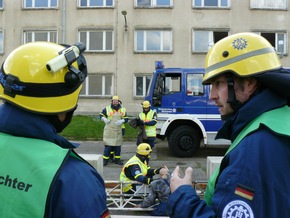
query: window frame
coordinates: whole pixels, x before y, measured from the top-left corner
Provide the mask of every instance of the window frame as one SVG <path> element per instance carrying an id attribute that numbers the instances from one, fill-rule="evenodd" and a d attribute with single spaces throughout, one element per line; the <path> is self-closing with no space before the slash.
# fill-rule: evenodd
<path id="1" fill-rule="evenodd" d="M 35 35 L 37 33 L 43 33 L 50 34 L 55 33 L 55 41 L 50 40 L 46 40 L 46 42 L 51 42 L 58 43 L 58 31 L 56 30 L 45 30 L 47 29 L 43 30 L 36 30 L 32 29 L 34 30 L 23 30 L 23 35 L 22 33 L 23 40 L 23 44 L 30 42 L 35 42 Z M 34 40 L 30 41 L 27 41 L 27 35 L 28 33 L 32 33 L 32 38 L 34 38 Z M 52 35 L 47 35 L 47 39 L 49 39 L 51 36 Z"/>
<path id="2" fill-rule="evenodd" d="M 195 8 L 213 8 L 220 9 L 218 8 L 223 9 L 227 9 L 231 7 L 231 0 L 217 0 L 217 5 L 215 6 L 205 6 L 205 1 L 207 0 L 192 0 L 192 7 Z M 222 1 L 227 1 L 227 6 L 222 6 Z M 199 1 L 200 3 L 200 5 L 196 5 L 196 1 Z"/>
<path id="3" fill-rule="evenodd" d="M 170 1 L 169 5 L 163 5 L 159 4 L 158 6 L 158 0 L 147 0 L 150 1 L 150 6 L 149 4 L 147 5 L 138 5 L 138 0 L 134 0 L 134 7 L 137 8 L 173 8 L 173 0 L 168 0 Z"/>
<path id="4" fill-rule="evenodd" d="M 81 42 L 85 43 L 86 47 L 86 52 L 104 53 L 114 53 L 115 51 L 115 46 L 114 41 L 115 41 L 114 37 L 115 37 L 113 29 L 79 29 L 78 32 L 78 38 Z M 98 33 L 101 32 L 103 33 L 102 40 L 103 40 L 102 45 L 102 50 L 96 50 L 90 49 L 90 43 L 91 39 L 89 34 L 94 32 Z M 112 38 L 111 45 L 112 49 L 110 50 L 106 50 L 107 40 L 107 35 L 106 35 L 109 31 L 111 34 L 111 40 Z M 81 33 L 84 33 L 82 32 L 86 32 L 86 42 L 83 42 L 81 38 Z"/>
<path id="5" fill-rule="evenodd" d="M 192 53 L 207 53 L 210 48 L 218 41 L 223 38 L 218 39 L 215 42 L 214 39 L 215 33 L 218 34 L 222 35 L 222 33 L 227 33 L 227 36 L 231 35 L 230 34 L 230 30 L 228 29 L 192 29 Z M 208 46 L 207 50 L 196 50 L 196 44 L 195 42 L 197 37 L 196 34 L 198 32 L 208 32 Z M 203 43 L 197 43 L 201 45 Z M 204 40 L 204 37 L 200 37 L 203 38 Z"/>
<path id="6" fill-rule="evenodd" d="M 133 94 L 134 98 L 144 98 L 146 96 L 150 86 L 150 82 L 152 78 L 152 74 L 139 73 L 135 73 L 133 76 Z M 143 81 L 142 82 L 143 87 L 142 88 L 142 95 L 137 95 L 137 78 L 142 78 Z M 148 78 L 148 85 L 146 79 Z M 145 86 L 145 90 L 144 88 Z"/>
<path id="7" fill-rule="evenodd" d="M 80 97 L 108 97 L 112 96 L 114 84 L 114 74 L 112 73 L 89 73 L 87 77 L 83 83 L 83 85 L 82 89 L 80 93 Z M 101 94 L 92 93 L 91 95 L 90 90 L 90 79 L 94 79 L 93 76 L 101 76 L 102 79 L 101 80 L 102 85 L 101 90 Z M 110 92 L 109 94 L 106 94 L 106 77 L 111 77 Z M 85 89 L 84 91 L 82 90 Z"/>
<path id="8" fill-rule="evenodd" d="M 154 29 L 135 29 L 134 32 L 134 52 L 137 53 L 173 53 L 173 32 L 171 28 L 162 29 L 164 28 L 156 29 L 158 28 Z M 159 32 L 160 34 L 159 39 L 160 37 L 160 41 L 158 45 L 160 49 L 158 50 L 148 49 L 148 47 L 153 45 L 153 43 L 151 44 L 148 43 L 151 41 L 148 41 L 154 38 L 150 36 L 148 38 L 148 34 L 154 34 L 154 32 Z M 141 33 L 139 32 L 143 32 L 143 35 L 140 40 L 142 40 L 142 50 L 137 48 L 140 46 L 139 43 L 139 37 L 138 33 Z M 167 33 L 171 34 L 167 37 L 169 37 L 167 40 L 165 34 Z M 165 41 L 168 40 L 168 45 L 165 45 Z M 169 47 L 169 49 L 164 49 L 165 47 Z M 142 39 L 143 37 L 143 41 Z"/>
<path id="9" fill-rule="evenodd" d="M 264 1 L 259 0 L 250 0 L 250 9 L 254 9 L 267 10 L 287 10 L 288 6 L 288 0 L 283 0 L 279 2 L 276 0 L 262 0 Z M 269 6 L 270 2 L 274 5 L 275 5 L 274 7 L 268 6 L 267 8 L 267 3 Z M 279 4 L 281 4 L 281 2 L 285 4 L 284 5 L 283 7 L 278 7 Z M 262 5 L 263 3 L 264 2 L 264 5 Z"/>
<path id="10" fill-rule="evenodd" d="M 46 1 L 47 1 L 48 5 L 47 7 L 35 7 L 35 1 L 38 1 L 36 0 L 30 0 L 28 1 L 31 1 L 32 5 L 31 7 L 27 7 L 26 4 L 27 6 L 27 2 L 28 0 L 24 0 L 23 1 L 23 8 L 26 9 L 57 9 L 59 6 L 59 0 L 55 0 L 56 1 L 56 5 L 54 6 L 51 5 L 52 2 L 50 2 L 54 0 L 47 0 Z M 46 0 L 42 0 L 43 1 L 44 1 Z"/>
<path id="11" fill-rule="evenodd" d="M 274 47 L 277 54 L 281 56 L 279 57 L 286 56 L 287 56 L 289 51 L 288 50 L 288 35 L 287 31 L 266 31 L 262 30 L 264 31 L 251 31 L 254 33 L 262 36 L 263 32 L 265 34 L 275 34 L 275 46 L 272 47 Z M 283 52 L 278 51 L 281 49 L 280 46 L 279 38 L 279 34 L 282 35 L 283 35 L 284 42 L 283 47 Z M 264 36 L 262 37 L 266 38 L 272 45 L 271 41 Z"/>
<path id="12" fill-rule="evenodd" d="M 2 33 L 2 42 L 0 39 L 0 44 L 2 44 L 2 52 L 0 49 L 0 53 L 1 55 L 4 54 L 4 48 L 5 34 L 4 30 L 1 29 L 0 32 L 0 36 Z M 1 40 L 1 36 L 0 38 Z M 1 49 L 1 45 L 0 47 Z"/>
<path id="13" fill-rule="evenodd" d="M 77 7 L 80 8 L 114 8 L 115 4 L 115 0 L 112 0 L 112 5 L 107 6 L 109 5 L 107 5 L 107 0 L 101 0 L 103 1 L 103 5 L 101 6 L 97 6 L 99 5 L 95 6 L 96 5 L 91 6 L 90 3 L 91 3 L 90 1 L 92 0 L 86 0 L 86 4 L 87 2 L 86 6 L 82 6 L 81 3 L 82 0 L 78 0 Z"/>

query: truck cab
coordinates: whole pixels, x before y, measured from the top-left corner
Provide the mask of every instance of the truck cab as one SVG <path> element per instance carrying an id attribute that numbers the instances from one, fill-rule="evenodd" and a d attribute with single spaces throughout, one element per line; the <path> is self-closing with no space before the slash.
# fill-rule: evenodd
<path id="1" fill-rule="evenodd" d="M 213 102 L 209 100 L 210 86 L 202 86 L 202 79 L 205 72 L 204 68 L 164 68 L 163 62 L 156 62 L 153 74 L 145 100 L 148 100 L 151 104 L 151 108 L 156 110 L 157 114 L 157 123 L 156 127 L 157 131 L 157 138 L 163 139 L 167 138 L 169 147 L 174 154 L 179 157 L 185 157 L 192 156 L 198 149 L 203 141 L 205 145 L 210 144 L 230 143 L 225 140 L 222 142 L 214 140 L 216 134 L 222 123 L 218 109 Z"/>

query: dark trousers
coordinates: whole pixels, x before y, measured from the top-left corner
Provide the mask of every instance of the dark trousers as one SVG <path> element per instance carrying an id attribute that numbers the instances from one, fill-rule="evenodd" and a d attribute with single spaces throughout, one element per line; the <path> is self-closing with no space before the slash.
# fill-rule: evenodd
<path id="1" fill-rule="evenodd" d="M 117 159 L 119 158 L 120 160 L 121 150 L 121 146 L 113 146 L 105 145 L 103 157 L 105 158 L 103 159 L 109 159 L 110 155 L 111 154 L 113 153 L 115 157 L 115 160 L 117 157 Z"/>
<path id="2" fill-rule="evenodd" d="M 139 138 L 138 136 L 137 140 L 137 144 L 136 142 L 137 146 L 142 143 L 148 143 L 150 146 L 152 150 L 155 146 L 155 142 L 156 138 L 154 137 L 147 137 L 147 139 L 143 139 L 142 142 Z"/>

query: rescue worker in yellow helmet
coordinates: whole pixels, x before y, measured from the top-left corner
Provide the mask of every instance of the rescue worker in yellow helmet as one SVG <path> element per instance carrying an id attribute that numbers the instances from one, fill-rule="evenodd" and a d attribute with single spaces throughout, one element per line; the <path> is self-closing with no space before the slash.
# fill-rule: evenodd
<path id="1" fill-rule="evenodd" d="M 116 94 L 111 100 L 111 104 L 104 108 L 100 114 L 100 119 L 105 123 L 103 135 L 104 146 L 103 161 L 103 165 L 106 166 L 109 162 L 110 156 L 112 161 L 119 165 L 123 165 L 123 162 L 121 160 L 121 146 L 123 142 L 123 136 L 125 133 L 125 126 L 124 124 L 128 122 L 127 111 L 126 113 L 126 108 L 122 106 L 122 102 Z M 113 158 L 114 155 L 114 160 Z"/>
<path id="2" fill-rule="evenodd" d="M 169 198 L 167 204 L 170 217 L 247 217 L 251 218 L 258 217 L 288 217 L 290 205 L 289 197 L 290 193 L 290 175 L 287 171 L 290 167 L 290 85 L 290 71 L 282 67 L 280 60 L 273 46 L 263 37 L 253 33 L 239 33 L 227 37 L 216 43 L 209 51 L 206 58 L 205 73 L 202 84 L 211 85 L 210 100 L 214 101 L 218 108 L 224 123 L 216 137 L 231 140 L 232 143 L 222 161 L 220 166 L 209 179 L 205 193 L 204 200 L 200 199 L 192 187 L 192 168 L 186 168 L 184 179 L 179 176 L 179 166 L 175 169 L 170 183 L 172 193 Z"/>
<path id="3" fill-rule="evenodd" d="M 157 116 L 157 112 L 156 111 L 151 109 L 150 107 L 151 105 L 149 101 L 145 101 L 141 103 L 143 109 L 141 113 L 139 113 L 137 121 L 138 126 L 139 124 L 140 130 L 137 139 L 136 145 L 137 144 L 138 145 L 143 142 L 144 142 L 148 143 L 151 147 L 152 150 L 155 147 L 156 133 Z"/>
<path id="4" fill-rule="evenodd" d="M 76 217 L 101 217 L 110 217 L 106 202 L 106 194 L 103 180 L 96 170 L 84 160 L 78 156 L 74 150 L 78 145 L 74 144 L 57 134 L 63 130 L 70 122 L 77 105 L 78 97 L 84 81 L 87 75 L 87 68 L 85 59 L 82 54 L 85 50 L 85 46 L 82 42 L 71 46 L 45 42 L 32 42 L 20 46 L 10 53 L 4 62 L 0 71 L 0 98 L 5 101 L 0 108 L 0 166 L 0 205 L 1 217 L 45 217 L 49 218 L 58 217 L 70 218 Z"/>
<path id="5" fill-rule="evenodd" d="M 134 190 L 136 190 L 136 184 L 127 183 L 131 181 L 136 181 L 140 183 L 146 184 L 150 184 L 152 180 L 154 175 L 159 174 L 163 175 L 167 173 L 167 171 L 168 171 L 166 167 L 162 167 L 157 169 L 151 169 L 148 165 L 148 163 L 152 150 L 149 144 L 147 143 L 141 143 L 141 144 L 137 146 L 136 154 L 125 163 L 120 174 L 120 181 L 125 183 L 123 186 L 123 192 L 128 193 L 134 193 Z"/>

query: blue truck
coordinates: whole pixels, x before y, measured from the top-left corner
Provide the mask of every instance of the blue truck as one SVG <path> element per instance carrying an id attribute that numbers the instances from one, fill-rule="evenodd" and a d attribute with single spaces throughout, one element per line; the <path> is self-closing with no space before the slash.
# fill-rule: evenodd
<path id="1" fill-rule="evenodd" d="M 157 110 L 157 119 L 158 121 L 156 126 L 157 132 L 157 138 L 164 140 L 168 139 L 168 145 L 173 154 L 179 157 L 186 157 L 193 156 L 195 152 L 199 149 L 201 144 L 210 145 L 229 144 L 229 141 L 225 140 L 214 140 L 216 134 L 222 123 L 218 109 L 218 107 L 214 105 L 214 102 L 209 100 L 210 86 L 202 86 L 202 79 L 205 72 L 204 68 L 164 68 L 163 61 L 157 61 L 155 64 L 155 70 L 153 73 L 145 100 L 148 100 L 151 104 L 151 108 Z"/>

